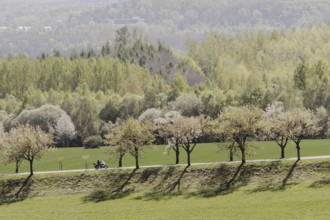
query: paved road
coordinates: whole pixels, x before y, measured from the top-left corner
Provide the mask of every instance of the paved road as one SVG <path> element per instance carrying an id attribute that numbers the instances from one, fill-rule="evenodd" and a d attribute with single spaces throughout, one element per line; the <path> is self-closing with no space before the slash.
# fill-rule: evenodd
<path id="1" fill-rule="evenodd" d="M 91 171 L 95 171 L 95 169 L 75 169 L 77 170 L 72 170 L 52 171 L 48 171 L 34 172 L 34 174 L 44 174 L 65 173 L 82 172 Z M 284 161 L 293 161 L 297 159 L 296 156 L 295 158 L 275 159 L 269 159 L 251 160 L 247 160 L 247 163 L 269 162 Z M 192 163 L 192 166 L 201 165 L 211 165 L 226 164 L 241 163 L 241 161 L 235 161 L 231 162 L 218 162 L 198 163 Z M 186 164 L 179 164 L 177 165 L 156 165 L 144 166 L 140 166 L 140 168 L 154 168 L 171 167 L 186 166 Z M 323 159 L 330 159 L 330 155 L 326 155 L 328 156 L 319 156 L 301 157 L 301 160 Z M 136 169 L 134 168 L 136 167 L 132 166 L 131 167 L 113 168 L 109 168 L 106 170 L 117 170 Z M 27 173 L 9 174 L 0 174 L 0 176 L 6 176 L 25 175 L 29 175 L 28 171 Z M 101 171 L 103 170 L 98 170 Z"/>

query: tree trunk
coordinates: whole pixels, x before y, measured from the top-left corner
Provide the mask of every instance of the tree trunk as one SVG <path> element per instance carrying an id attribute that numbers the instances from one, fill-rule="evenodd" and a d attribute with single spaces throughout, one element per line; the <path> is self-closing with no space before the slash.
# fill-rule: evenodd
<path id="1" fill-rule="evenodd" d="M 31 160 L 29 160 L 30 168 L 30 176 L 34 175 L 33 174 L 33 159 Z"/>
<path id="2" fill-rule="evenodd" d="M 187 166 L 191 166 L 191 162 L 190 155 L 191 152 L 189 151 L 187 151 Z"/>
<path id="3" fill-rule="evenodd" d="M 299 144 L 300 143 L 296 144 L 297 154 L 297 159 L 299 162 L 300 158 L 300 148 Z"/>
<path id="4" fill-rule="evenodd" d="M 285 147 L 283 146 L 281 146 L 281 159 L 285 158 Z"/>
<path id="5" fill-rule="evenodd" d="M 185 149 L 187 153 L 187 166 L 191 166 L 191 162 L 190 153 L 191 155 L 190 145 L 186 146 L 186 149 Z"/>
<path id="6" fill-rule="evenodd" d="M 176 160 L 175 164 L 179 164 L 179 156 L 180 154 L 179 147 L 180 146 L 176 145 L 175 150 L 176 156 Z"/>
<path id="7" fill-rule="evenodd" d="M 135 148 L 135 157 L 136 169 L 139 169 L 139 163 L 138 150 L 139 149 Z"/>
<path id="8" fill-rule="evenodd" d="M 68 147 L 68 142 L 66 136 L 64 139 L 64 146 L 65 148 Z"/>
<path id="9" fill-rule="evenodd" d="M 15 173 L 18 173 L 19 171 L 19 160 L 16 160 L 15 167 Z"/>
<path id="10" fill-rule="evenodd" d="M 234 160 L 233 155 L 233 148 L 231 146 L 230 151 L 230 161 L 233 161 Z"/>
<path id="11" fill-rule="evenodd" d="M 245 152 L 245 148 L 244 147 L 240 147 L 241 152 L 242 156 L 242 164 L 245 163 L 246 163 Z"/>
<path id="12" fill-rule="evenodd" d="M 118 167 L 122 167 L 122 162 L 124 154 L 120 154 L 119 159 Z"/>

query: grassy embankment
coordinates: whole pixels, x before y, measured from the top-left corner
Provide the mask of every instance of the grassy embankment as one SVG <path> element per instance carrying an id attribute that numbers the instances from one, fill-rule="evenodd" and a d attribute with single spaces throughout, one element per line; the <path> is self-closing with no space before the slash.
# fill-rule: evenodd
<path id="1" fill-rule="evenodd" d="M 48 153 L 40 160 L 35 162 L 35 171 L 40 171 L 59 170 L 59 158 L 63 157 L 63 169 L 85 169 L 85 160 L 83 156 L 89 155 L 88 162 L 89 168 L 93 168 L 92 163 L 98 159 L 102 159 L 108 162 L 111 167 L 117 167 L 117 161 L 109 161 L 108 157 L 105 153 L 105 148 L 97 149 L 69 148 L 57 149 L 54 152 Z M 191 156 L 192 158 L 192 163 L 209 162 L 228 161 L 229 156 L 228 151 L 220 150 L 218 144 L 198 144 Z M 164 150 L 164 146 L 153 146 L 151 147 L 146 147 L 140 161 L 140 165 L 173 164 L 175 160 L 174 157 L 174 153 L 172 152 L 167 156 L 163 154 Z M 251 150 L 255 154 L 247 156 L 247 159 L 258 159 L 279 158 L 280 154 L 280 149 L 275 142 L 253 142 Z M 309 156 L 330 155 L 330 139 L 324 140 L 303 140 L 301 146 L 301 156 Z M 286 150 L 286 157 L 296 157 L 296 150 L 293 144 L 289 143 Z M 14 164 L 10 164 L 12 165 L 0 166 L 0 173 L 14 173 Z M 126 166 L 134 166 L 134 161 L 132 157 L 128 155 L 125 155 L 123 165 Z M 21 166 L 20 172 L 28 172 L 28 164 L 24 161 Z M 182 149 L 180 159 L 180 163 L 186 163 L 186 154 Z M 240 160 L 240 156 L 238 155 L 233 159 Z"/>
<path id="2" fill-rule="evenodd" d="M 330 159 L 294 162 L 290 161 L 246 164 L 242 166 L 238 164 L 191 167 L 162 168 L 131 170 L 121 170 L 95 171 L 78 174 L 36 175 L 30 178 L 23 176 L 12 177 L 7 176 L 0 179 L 0 219 L 107 219 L 328 219 L 330 212 Z"/>

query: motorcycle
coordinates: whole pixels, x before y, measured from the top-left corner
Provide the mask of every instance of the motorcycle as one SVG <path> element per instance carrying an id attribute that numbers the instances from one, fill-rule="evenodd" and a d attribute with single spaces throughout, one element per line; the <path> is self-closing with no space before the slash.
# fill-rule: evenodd
<path id="1" fill-rule="evenodd" d="M 102 163 L 93 163 L 94 167 L 94 168 L 98 170 L 99 169 L 107 169 L 108 167 L 108 165 L 104 163 L 100 162 Z"/>

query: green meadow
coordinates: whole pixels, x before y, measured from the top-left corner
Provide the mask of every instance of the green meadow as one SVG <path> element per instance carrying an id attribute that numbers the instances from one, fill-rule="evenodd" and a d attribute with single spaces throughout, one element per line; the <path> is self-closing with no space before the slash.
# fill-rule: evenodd
<path id="1" fill-rule="evenodd" d="M 112 219 L 139 219 L 143 220 L 150 219 L 250 219 L 322 219 L 327 220 L 330 214 L 330 188 L 326 187 L 317 189 L 310 188 L 307 186 L 296 186 L 284 191 L 251 193 L 241 190 L 227 195 L 211 198 L 204 198 L 194 197 L 189 199 L 184 195 L 158 201 L 138 200 L 133 196 L 118 200 L 95 203 L 87 203 L 82 200 L 82 195 L 59 196 L 47 197 L 39 197 L 6 206 L 0 206 L 0 218 L 4 220 L 15 219 Z"/>
<path id="2" fill-rule="evenodd" d="M 239 164 L 196 166 L 185 169 L 181 167 L 140 169 L 136 171 L 126 170 L 110 170 L 103 172 L 68 173 L 62 174 L 49 174 L 35 175 L 29 179 L 24 176 L 7 176 L 0 179 L 0 219 L 4 220 L 21 219 L 80 219 L 139 219 L 143 220 L 154 219 L 260 219 L 329 219 L 330 211 L 330 159 L 297 161 L 288 161 L 251 163 L 239 168 Z M 228 181 L 232 181 L 231 187 L 224 187 Z M 234 173 L 238 168 L 239 172 L 233 181 Z M 169 190 L 168 186 L 172 186 L 177 183 L 175 188 Z"/>
<path id="3" fill-rule="evenodd" d="M 106 147 L 96 149 L 72 148 L 60 148 L 48 153 L 40 160 L 35 161 L 34 166 L 35 171 L 46 171 L 59 170 L 59 161 L 62 161 L 62 166 L 63 170 L 78 169 L 85 169 L 86 163 L 87 162 L 88 168 L 93 168 L 93 162 L 99 159 L 107 162 L 110 167 L 117 167 L 117 161 L 113 159 L 106 154 Z M 220 147 L 219 144 L 213 143 L 202 144 L 198 144 L 192 154 L 192 163 L 212 162 L 229 161 L 229 152 Z M 140 165 L 153 165 L 172 164 L 175 162 L 175 158 L 174 152 L 171 151 L 168 155 L 164 154 L 165 146 L 146 146 L 141 156 Z M 263 159 L 280 158 L 280 149 L 275 142 L 269 142 L 261 141 L 259 142 L 251 142 L 250 145 L 249 155 L 247 157 L 248 160 L 259 159 Z M 322 139 L 320 140 L 303 140 L 301 146 L 301 156 L 311 156 L 330 155 L 330 139 Z M 289 143 L 286 149 L 286 157 L 296 157 L 296 150 L 293 143 Z M 0 165 L 0 173 L 14 173 L 14 164 Z M 123 166 L 134 166 L 134 159 L 129 155 L 125 155 L 123 163 Z M 24 160 L 20 167 L 20 172 L 28 172 L 28 164 Z M 180 160 L 182 164 L 186 163 L 186 153 L 181 149 Z M 236 160 L 240 160 L 239 152 L 234 158 Z"/>

